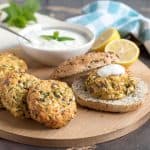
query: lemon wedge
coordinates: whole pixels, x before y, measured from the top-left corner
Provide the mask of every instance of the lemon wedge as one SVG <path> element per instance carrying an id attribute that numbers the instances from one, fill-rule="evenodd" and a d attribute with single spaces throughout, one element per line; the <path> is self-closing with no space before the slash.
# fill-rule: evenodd
<path id="1" fill-rule="evenodd" d="M 120 39 L 120 35 L 118 31 L 116 29 L 112 28 L 111 28 L 107 30 L 102 33 L 98 38 L 94 44 L 92 50 L 97 51 L 104 51 L 106 45 L 112 41 L 115 40 Z"/>
<path id="2" fill-rule="evenodd" d="M 118 39 L 120 40 L 115 40 L 109 43 L 105 48 L 105 52 L 112 52 L 116 53 L 119 57 L 119 61 L 116 63 L 118 63 L 125 66 L 130 66 L 132 64 L 138 59 L 140 51 L 136 44 L 134 42 L 124 39 Z"/>

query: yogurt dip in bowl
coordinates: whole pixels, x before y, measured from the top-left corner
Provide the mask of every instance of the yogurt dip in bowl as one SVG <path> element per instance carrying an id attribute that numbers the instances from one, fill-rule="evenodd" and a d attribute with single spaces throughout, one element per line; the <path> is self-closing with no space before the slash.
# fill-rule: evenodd
<path id="1" fill-rule="evenodd" d="M 65 23 L 64 24 L 56 25 L 45 25 L 39 24 L 28 27 L 21 31 L 20 34 L 24 36 L 30 40 L 32 42 L 29 42 L 23 39 L 19 38 L 20 45 L 21 45 L 25 52 L 33 58 L 44 64 L 51 66 L 56 66 L 65 60 L 70 58 L 76 56 L 86 53 L 90 49 L 93 44 L 95 40 L 95 36 L 94 35 L 88 28 L 78 25 L 77 25 Z"/>

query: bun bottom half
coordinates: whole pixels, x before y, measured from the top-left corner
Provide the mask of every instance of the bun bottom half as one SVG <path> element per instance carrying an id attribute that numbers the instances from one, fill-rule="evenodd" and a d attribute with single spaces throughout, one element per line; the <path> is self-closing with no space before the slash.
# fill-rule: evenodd
<path id="1" fill-rule="evenodd" d="M 84 85 L 84 81 L 83 79 L 79 79 L 75 81 L 74 82 L 72 86 L 74 93 L 76 97 L 77 103 L 84 107 L 85 107 L 96 110 L 100 111 L 113 112 L 120 112 L 120 113 L 133 111 L 137 109 L 141 106 L 145 99 L 145 96 L 148 92 L 148 87 L 145 83 L 145 82 L 140 79 L 136 79 L 137 81 L 137 85 L 135 91 L 135 93 L 118 100 L 105 100 L 97 98 L 92 97 L 90 93 L 89 92 L 85 90 Z"/>

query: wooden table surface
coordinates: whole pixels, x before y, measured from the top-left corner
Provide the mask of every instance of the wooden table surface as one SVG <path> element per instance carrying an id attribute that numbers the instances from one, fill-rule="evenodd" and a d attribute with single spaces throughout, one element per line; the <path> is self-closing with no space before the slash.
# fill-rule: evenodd
<path id="1" fill-rule="evenodd" d="M 121 150 L 119 149 L 128 150 L 150 150 L 150 121 L 147 122 L 147 123 L 137 130 L 125 136 L 115 140 L 106 143 L 94 145 L 88 147 L 76 148 L 69 148 L 66 150 L 90 150 L 94 149 L 101 150 Z M 93 0 L 42 0 L 42 7 L 41 12 L 48 15 L 55 17 L 58 19 L 64 20 L 65 19 L 72 16 L 81 14 L 81 7 L 90 2 L 95 1 Z M 51 150 L 58 150 L 61 148 L 45 148 L 32 146 L 20 144 L 13 142 L 1 139 L 0 140 L 0 150 Z M 140 12 L 144 15 L 150 18 L 150 0 L 119 0 L 129 5 Z M 150 67 L 150 58 L 147 54 L 143 54 L 140 58 L 146 65 Z M 0 0 L 0 3 L 6 2 L 6 0 Z M 23 0 L 17 0 L 16 1 L 20 2 Z"/>

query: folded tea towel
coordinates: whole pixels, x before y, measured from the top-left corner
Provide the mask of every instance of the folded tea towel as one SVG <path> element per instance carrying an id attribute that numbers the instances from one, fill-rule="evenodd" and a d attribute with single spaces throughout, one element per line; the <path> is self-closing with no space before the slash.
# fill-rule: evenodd
<path id="1" fill-rule="evenodd" d="M 75 23 L 87 26 L 90 29 L 94 32 L 96 36 L 98 36 L 106 29 L 110 27 L 113 27 L 118 29 L 123 36 L 126 34 L 130 32 L 134 34 L 135 36 L 143 42 L 149 53 L 150 55 L 150 19 L 145 17 L 141 14 L 130 7 L 120 2 L 110 1 L 96 1 L 87 5 L 82 9 L 83 15 L 67 19 L 68 23 L 69 22 Z"/>

